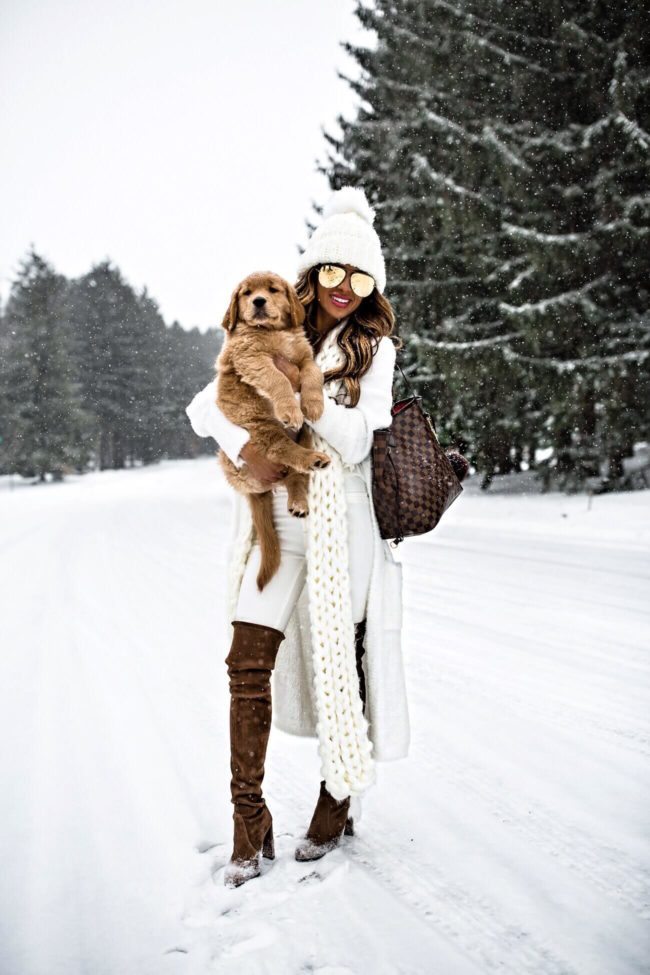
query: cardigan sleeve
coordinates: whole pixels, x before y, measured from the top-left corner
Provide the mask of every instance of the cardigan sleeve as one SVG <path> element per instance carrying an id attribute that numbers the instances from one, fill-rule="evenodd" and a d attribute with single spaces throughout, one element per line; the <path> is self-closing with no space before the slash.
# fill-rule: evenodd
<path id="1" fill-rule="evenodd" d="M 186 408 L 186 412 L 195 433 L 201 437 L 212 437 L 230 460 L 238 467 L 242 466 L 244 462 L 239 456 L 241 449 L 249 439 L 249 434 L 246 429 L 232 422 L 221 410 L 216 403 L 217 388 L 216 379 L 209 383 L 199 392 L 195 395 L 191 402 Z"/>
<path id="2" fill-rule="evenodd" d="M 368 456 L 372 448 L 373 433 L 377 429 L 389 426 L 392 420 L 392 392 L 393 376 L 396 354 L 395 346 L 389 337 L 383 336 L 379 343 L 369 370 L 360 380 L 360 396 L 357 406 L 349 408 L 326 396 L 323 414 L 316 422 L 305 421 L 337 450 L 345 463 L 352 464 L 359 463 Z"/>

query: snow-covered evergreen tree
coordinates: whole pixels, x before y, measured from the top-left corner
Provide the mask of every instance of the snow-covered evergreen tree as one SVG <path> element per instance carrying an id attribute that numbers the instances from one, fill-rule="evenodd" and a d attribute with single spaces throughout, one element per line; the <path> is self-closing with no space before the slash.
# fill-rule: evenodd
<path id="1" fill-rule="evenodd" d="M 85 275 L 73 282 L 70 288 L 69 311 L 74 327 L 80 376 L 85 406 L 95 419 L 94 444 L 99 469 L 125 467 L 129 454 L 129 441 L 134 428 L 133 407 L 136 393 L 134 377 L 140 373 L 137 333 L 139 318 L 136 294 L 117 269 L 106 261 L 94 267 Z"/>
<path id="2" fill-rule="evenodd" d="M 2 470 L 43 478 L 48 473 L 60 478 L 67 470 L 83 468 L 88 456 L 87 432 L 88 422 L 72 366 L 70 338 L 63 311 L 66 283 L 40 255 L 31 249 L 12 287 L 3 321 L 2 359 L 0 367 L 0 384 L 3 390 L 0 426 Z"/>
<path id="3" fill-rule="evenodd" d="M 162 356 L 164 395 L 162 399 L 162 441 L 169 457 L 190 457 L 202 453 L 214 453 L 216 444 L 209 438 L 195 437 L 188 426 L 185 407 L 201 387 L 214 377 L 214 366 L 224 335 L 223 330 L 210 329 L 202 334 L 197 327 L 186 331 L 176 321 L 164 330 Z"/>
<path id="4" fill-rule="evenodd" d="M 196 440 L 187 422 L 184 408 L 197 390 L 197 383 L 210 379 L 218 349 L 217 332 L 213 329 L 202 335 L 195 329 L 186 332 L 176 323 L 170 329 L 166 326 L 155 301 L 146 290 L 138 294 L 113 264 L 104 261 L 69 286 L 69 311 L 76 340 L 76 354 L 86 408 L 94 417 L 94 444 L 98 467 L 103 468 L 121 467 L 135 463 L 148 463 L 163 457 L 190 456 L 197 451 Z M 202 442 L 201 449 L 208 450 L 209 444 Z"/>
<path id="5" fill-rule="evenodd" d="M 642 0 L 606 6 L 595 0 L 557 0 L 543 5 L 527 0 L 377 0 L 372 8 L 357 6 L 358 19 L 377 36 L 374 48 L 347 47 L 364 70 L 353 86 L 363 101 L 355 121 L 340 120 L 342 139 L 329 138 L 330 152 L 325 168 L 334 187 L 347 183 L 364 185 L 379 207 L 378 228 L 386 247 L 390 294 L 396 305 L 410 369 L 444 435 L 467 445 L 487 481 L 494 470 L 516 469 L 523 456 L 533 461 L 537 447 L 552 447 L 552 471 L 568 486 L 608 465 L 613 478 L 620 472 L 621 459 L 649 429 L 648 310 L 650 183 L 650 46 L 647 11 Z"/>

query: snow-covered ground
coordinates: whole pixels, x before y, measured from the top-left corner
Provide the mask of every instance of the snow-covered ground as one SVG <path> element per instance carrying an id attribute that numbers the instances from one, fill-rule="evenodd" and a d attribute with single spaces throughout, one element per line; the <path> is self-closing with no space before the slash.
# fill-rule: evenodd
<path id="1" fill-rule="evenodd" d="M 214 459 L 203 459 L 126 472 L 95 474 L 61 484 L 0 490 L 1 689 L 0 894 L 0 972 L 4 975 L 138 975 L 344 973 L 462 975 L 630 975 L 648 971 L 650 752 L 648 679 L 650 492 L 605 496 L 481 496 L 470 486 L 431 536 L 400 547 L 405 569 L 405 642 L 413 735 L 410 758 L 379 767 L 378 785 L 366 797 L 357 836 L 317 864 L 299 864 L 292 858 L 293 844 L 307 824 L 318 791 L 319 771 L 315 743 L 272 732 L 266 792 L 275 822 L 279 858 L 255 881 L 234 892 L 223 888 L 219 871 L 230 851 L 226 678 L 222 640 L 224 563 L 230 500 Z"/>

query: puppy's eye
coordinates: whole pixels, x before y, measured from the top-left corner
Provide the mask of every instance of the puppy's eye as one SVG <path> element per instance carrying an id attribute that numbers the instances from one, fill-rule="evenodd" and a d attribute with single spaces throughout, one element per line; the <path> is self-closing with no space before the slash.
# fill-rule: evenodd
<path id="1" fill-rule="evenodd" d="M 272 293 L 278 293 L 279 289 L 271 286 L 270 288 L 269 286 L 269 291 Z"/>
<path id="2" fill-rule="evenodd" d="M 248 289 L 243 292 L 244 296 L 249 296 L 252 294 L 252 290 L 250 289 Z"/>

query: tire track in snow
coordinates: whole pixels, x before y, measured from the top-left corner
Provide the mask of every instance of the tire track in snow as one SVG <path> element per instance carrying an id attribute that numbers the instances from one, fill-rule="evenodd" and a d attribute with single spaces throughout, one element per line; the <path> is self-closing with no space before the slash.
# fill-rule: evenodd
<path id="1" fill-rule="evenodd" d="M 454 944 L 461 954 L 480 966 L 479 971 L 497 971 L 506 975 L 582 975 L 567 962 L 542 944 L 524 926 L 500 917 L 494 906 L 486 898 L 478 898 L 456 881 L 451 879 L 430 863 L 420 870 L 413 864 L 413 851 L 402 847 L 396 855 L 395 846 L 381 841 L 381 824 L 378 822 L 371 845 L 358 835 L 342 841 L 341 850 L 353 862 L 367 870 L 379 881 L 388 896 L 415 910 L 422 921 Z M 316 791 L 307 787 L 304 782 L 304 773 L 293 761 L 289 761 L 284 751 L 283 778 L 287 794 L 293 797 L 299 795 L 307 802 L 316 800 Z M 273 804 L 290 813 L 294 807 L 276 799 Z"/>
<path id="2" fill-rule="evenodd" d="M 435 756 L 416 747 L 413 756 L 420 762 L 426 761 L 430 770 L 455 787 L 469 794 L 474 801 L 478 799 L 490 814 L 516 832 L 534 847 L 541 849 L 564 867 L 581 876 L 599 890 L 645 919 L 650 919 L 650 873 L 622 851 L 602 843 L 582 828 L 564 823 L 551 811 L 535 800 L 526 801 L 522 796 L 518 804 L 513 796 L 508 802 L 502 785 L 497 782 L 492 786 L 488 785 L 486 773 L 466 759 L 462 767 L 445 761 L 439 753 Z"/>
<path id="3" fill-rule="evenodd" d="M 500 698 L 499 707 L 509 711 L 521 719 L 528 720 L 534 715 L 555 727 L 563 727 L 572 733 L 581 732 L 585 730 L 594 731 L 604 740 L 641 757 L 650 757 L 650 738 L 644 729 L 630 725 L 629 709 L 606 715 L 604 720 L 584 706 L 579 710 L 547 699 L 542 707 L 534 698 L 516 690 L 512 681 L 508 687 L 508 693 Z M 431 658 L 417 661 L 422 673 L 427 672 L 432 679 L 458 694 L 465 696 L 469 679 L 472 684 L 472 693 L 492 707 L 498 692 L 495 682 L 482 678 L 474 672 L 469 676 L 466 667 L 454 664 L 451 657 L 447 656 L 435 664 Z M 627 721 L 628 727 L 623 727 L 617 721 L 617 716 L 622 723 Z"/>
<path id="4" fill-rule="evenodd" d="M 623 851 L 598 839 L 588 831 L 560 818 L 536 799 L 528 799 L 523 795 L 506 793 L 498 776 L 489 782 L 490 771 L 481 767 L 464 753 L 462 763 L 447 760 L 441 751 L 426 750 L 414 743 L 410 748 L 413 758 L 450 784 L 476 799 L 500 822 L 505 822 L 522 837 L 610 898 L 630 909 L 644 919 L 650 918 L 650 872 Z M 529 722 L 532 714 L 550 727 L 562 727 L 578 738 L 585 738 L 577 729 L 594 728 L 600 737 L 639 754 L 645 754 L 645 749 L 631 746 L 617 736 L 602 734 L 605 726 L 552 703 L 542 708 L 520 694 L 515 694 L 510 684 L 507 695 L 500 697 L 499 708 Z M 432 658 L 419 659 L 420 677 L 427 685 L 427 676 L 443 686 L 445 692 L 462 707 L 470 693 L 472 700 L 482 699 L 491 710 L 498 692 L 495 685 L 452 663 L 447 657 L 434 669 Z"/>
<path id="5" fill-rule="evenodd" d="M 520 540 L 513 535 L 513 546 L 500 551 L 494 547 L 493 539 L 489 539 L 485 546 L 460 544 L 454 541 L 446 543 L 438 539 L 435 544 L 435 550 L 446 549 L 454 554 L 461 553 L 473 556 L 485 556 L 491 558 L 505 560 L 509 563 L 518 562 L 549 567 L 553 569 L 567 569 L 603 575 L 611 575 L 611 569 L 593 565 L 586 566 L 584 562 L 572 561 L 566 558 L 543 557 L 539 555 L 524 555 L 516 542 Z M 617 575 L 643 582 L 647 582 L 647 573 L 618 567 Z M 440 565 L 434 555 L 429 568 L 436 569 Z M 605 548 L 604 544 L 600 542 L 588 546 L 598 550 Z M 571 543 L 557 539 L 557 544 L 564 549 Z M 588 542 L 581 540 L 573 543 L 583 549 Z M 618 553 L 621 547 L 615 544 L 610 547 L 612 551 Z M 637 554 L 646 554 L 643 545 L 639 545 Z M 629 543 L 626 547 L 636 555 L 637 551 Z M 540 535 L 540 541 L 546 541 L 546 535 Z M 425 550 L 430 546 L 426 543 L 420 547 Z M 416 558 L 422 556 L 420 551 Z"/>
<path id="6" fill-rule="evenodd" d="M 346 852 L 353 862 L 361 864 L 379 878 L 388 889 L 399 894 L 403 901 L 417 911 L 424 920 L 442 932 L 456 944 L 461 951 L 480 963 L 483 971 L 496 971 L 512 975 L 579 975 L 576 969 L 537 940 L 530 931 L 499 916 L 493 906 L 484 898 L 477 898 L 464 888 L 428 864 L 425 874 L 410 866 L 408 860 L 396 858 L 390 846 L 373 839 L 372 847 L 359 837 L 346 846 Z"/>

